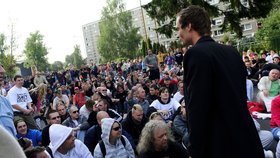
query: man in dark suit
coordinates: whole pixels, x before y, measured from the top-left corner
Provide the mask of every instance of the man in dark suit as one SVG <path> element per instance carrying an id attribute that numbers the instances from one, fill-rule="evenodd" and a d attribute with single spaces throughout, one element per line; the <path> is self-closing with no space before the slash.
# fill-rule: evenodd
<path id="1" fill-rule="evenodd" d="M 234 48 L 216 43 L 210 36 L 211 23 L 209 16 L 204 9 L 198 6 L 190 6 L 178 13 L 177 21 L 178 35 L 180 39 L 186 46 L 193 45 L 185 54 L 183 63 L 184 69 L 184 82 L 185 100 L 187 108 L 189 131 L 189 139 L 188 150 L 192 158 L 245 158 L 249 157 L 260 158 L 264 157 L 263 149 L 256 129 L 247 108 L 246 101 L 246 70 L 239 54 Z"/>

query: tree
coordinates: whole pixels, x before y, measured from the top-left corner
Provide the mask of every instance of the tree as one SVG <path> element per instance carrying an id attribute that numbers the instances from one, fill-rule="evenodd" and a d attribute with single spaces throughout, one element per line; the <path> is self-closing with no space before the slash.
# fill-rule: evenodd
<path id="1" fill-rule="evenodd" d="M 2 32 L 0 35 L 0 62 L 3 66 L 6 72 L 6 75 L 10 78 L 11 78 L 15 75 L 16 71 L 16 61 L 13 55 L 12 55 L 8 53 L 9 47 L 10 46 L 6 45 L 6 37 Z"/>
<path id="2" fill-rule="evenodd" d="M 261 23 L 261 28 L 258 29 L 255 36 L 258 42 L 261 43 L 262 47 L 263 48 L 267 50 L 271 49 L 275 49 L 280 50 L 280 11 L 279 7 L 280 3 L 279 2 L 274 4 L 279 4 L 274 6 L 279 9 L 276 9 L 272 10 L 268 17 L 262 20 Z"/>
<path id="3" fill-rule="evenodd" d="M 67 55 L 65 58 L 65 66 L 69 66 L 69 64 L 75 67 L 76 68 L 81 68 L 82 65 L 85 65 L 86 62 L 83 59 L 81 55 L 80 45 L 79 47 L 79 45 L 75 45 L 74 47 L 74 51 L 71 55 Z"/>
<path id="4" fill-rule="evenodd" d="M 2 32 L 0 35 L 0 61 L 3 60 L 5 51 L 9 48 L 8 47 L 5 43 L 6 38 L 4 34 Z"/>
<path id="5" fill-rule="evenodd" d="M 103 8 L 102 12 L 101 21 L 99 24 L 100 34 L 97 44 L 98 50 L 102 57 L 102 62 L 110 61 L 116 58 L 120 58 L 124 57 L 129 58 L 133 58 L 138 48 L 141 38 L 141 36 L 137 33 L 139 29 L 132 26 L 132 17 L 130 11 L 125 11 L 125 6 L 122 0 L 107 0 L 107 6 Z"/>
<path id="6" fill-rule="evenodd" d="M 236 0 L 220 0 L 220 3 L 229 4 L 222 7 L 218 8 L 218 5 L 211 5 L 204 0 L 168 0 L 164 1 L 160 0 L 153 0 L 151 2 L 143 6 L 143 7 L 151 18 L 156 20 L 160 27 L 156 31 L 160 33 L 165 35 L 170 38 L 172 34 L 175 29 L 176 14 L 181 11 L 181 9 L 185 8 L 190 5 L 198 5 L 204 8 L 208 12 L 211 17 L 224 16 L 224 22 L 222 26 L 222 31 L 230 30 L 235 32 L 238 37 L 242 37 L 242 29 L 240 25 L 240 19 L 245 18 L 257 18 L 255 19 L 266 17 L 269 12 L 273 6 L 273 0 L 247 0 L 247 3 L 245 5 L 244 1 Z"/>
<path id="7" fill-rule="evenodd" d="M 56 71 L 63 70 L 63 63 L 60 61 L 56 61 L 52 64 L 51 65 L 51 69 L 52 71 Z"/>
<path id="8" fill-rule="evenodd" d="M 48 66 L 47 56 L 48 52 L 46 47 L 43 42 L 43 35 L 40 34 L 39 31 L 34 32 L 36 33 L 30 33 L 30 37 L 26 39 L 25 48 L 23 52 L 25 55 L 25 61 L 24 65 L 28 68 L 32 66 L 36 66 L 38 70 L 46 70 Z"/>
<path id="9" fill-rule="evenodd" d="M 13 55 L 9 54 L 5 54 L 3 57 L 3 60 L 0 62 L 2 63 L 4 68 L 6 72 L 5 73 L 8 77 L 9 78 L 13 78 L 16 73 L 16 61 Z"/>

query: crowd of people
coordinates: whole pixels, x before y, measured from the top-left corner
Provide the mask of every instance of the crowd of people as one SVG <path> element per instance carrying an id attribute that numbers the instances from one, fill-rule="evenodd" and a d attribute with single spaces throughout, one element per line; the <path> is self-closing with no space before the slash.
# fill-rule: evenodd
<path id="1" fill-rule="evenodd" d="M 147 56 L 142 60 L 129 60 L 118 63 L 113 62 L 101 65 L 95 64 L 84 66 L 79 69 L 70 69 L 47 73 L 39 72 L 33 67 L 31 76 L 14 76 L 13 81 L 6 81 L 1 86 L 1 98 L 5 99 L 3 104 L 8 104 L 4 107 L 10 107 L 6 111 L 11 114 L 6 123 L 1 116 L 2 125 L 16 138 L 28 158 L 43 154 L 47 157 L 61 157 L 65 154 L 69 157 L 110 157 L 150 157 L 154 155 L 183 157 L 187 156 L 186 146 L 188 141 L 187 134 L 186 114 L 184 111 L 182 73 L 183 52 L 176 48 L 173 53 L 169 54 L 160 52 L 156 56 L 150 49 Z"/>
<path id="2" fill-rule="evenodd" d="M 68 157 L 95 158 L 109 157 L 132 158 L 136 157 L 143 158 L 167 157 L 172 158 L 185 158 L 189 156 L 196 158 L 213 157 L 217 158 L 232 157 L 273 157 L 274 153 L 270 150 L 276 151 L 276 157 L 280 158 L 280 142 L 275 149 L 271 149 L 271 145 L 274 140 L 278 141 L 280 136 L 280 97 L 279 93 L 280 79 L 280 59 L 276 51 L 264 52 L 259 55 L 249 50 L 243 52 L 242 60 L 236 50 L 229 46 L 218 44 L 210 36 L 210 20 L 205 10 L 197 6 L 191 6 L 178 13 L 176 23 L 180 40 L 187 46 L 194 45 L 190 47 L 177 48 L 167 53 L 147 51 L 147 56 L 143 59 L 138 59 L 123 61 L 119 63 L 112 62 L 101 65 L 92 64 L 76 69 L 72 68 L 55 72 L 45 73 L 37 71 L 33 66 L 32 76 L 25 76 L 15 75 L 12 81 L 5 81 L 4 77 L 5 69 L 0 65 L 0 132 L 0 138 L 7 139 L 11 137 L 11 143 L 0 149 L 0 156 L 36 158 L 57 158 Z M 271 131 L 263 130 L 255 118 L 264 115 L 270 117 Z M 11 145 L 17 151 L 10 153 L 6 152 Z M 253 85 L 259 89 L 258 95 L 254 96 Z"/>

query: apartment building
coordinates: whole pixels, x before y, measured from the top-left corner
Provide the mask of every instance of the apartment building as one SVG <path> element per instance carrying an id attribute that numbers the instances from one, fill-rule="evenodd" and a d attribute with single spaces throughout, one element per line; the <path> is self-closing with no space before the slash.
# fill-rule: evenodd
<path id="1" fill-rule="evenodd" d="M 155 21 L 148 16 L 147 12 L 143 8 L 143 18 L 142 16 L 141 9 L 142 8 L 138 7 L 130 10 L 132 16 L 133 24 L 134 26 L 139 28 L 139 33 L 145 40 L 147 32 L 148 39 L 149 37 L 152 43 L 158 42 L 163 45 L 167 47 L 169 46 L 170 42 L 177 40 L 176 33 L 174 33 L 172 38 L 166 38 L 165 35 L 158 34 L 154 29 L 158 27 Z M 99 21 L 95 21 L 82 26 L 87 56 L 87 63 L 96 63 L 98 64 L 100 59 L 100 55 L 97 48 L 97 40 L 100 35 L 99 26 Z M 220 27 L 223 23 L 224 17 L 218 17 L 212 18 L 212 23 L 211 27 L 212 34 L 212 38 L 217 41 L 221 41 L 224 34 Z M 241 19 L 241 25 L 243 29 L 243 37 L 253 37 L 257 29 L 257 21 L 254 19 L 250 20 L 246 19 Z M 218 0 L 205 0 L 212 5 L 217 5 L 220 7 L 224 7 L 227 5 L 222 3 Z M 240 0 L 246 5 L 247 1 L 245 0 Z M 147 29 L 145 33 L 145 28 Z M 144 27 L 144 23 L 145 25 L 146 27 Z"/>

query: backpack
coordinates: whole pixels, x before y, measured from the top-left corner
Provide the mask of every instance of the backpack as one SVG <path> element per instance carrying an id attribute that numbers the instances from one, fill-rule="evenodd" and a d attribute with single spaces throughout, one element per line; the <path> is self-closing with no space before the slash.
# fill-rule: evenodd
<path id="1" fill-rule="evenodd" d="M 102 139 L 101 141 L 100 139 L 99 144 L 100 148 L 103 155 L 104 158 L 106 154 L 106 150 L 105 145 Z M 121 138 L 120 138 L 122 143 L 125 148 L 126 146 L 126 142 L 123 136 L 121 136 Z"/>

